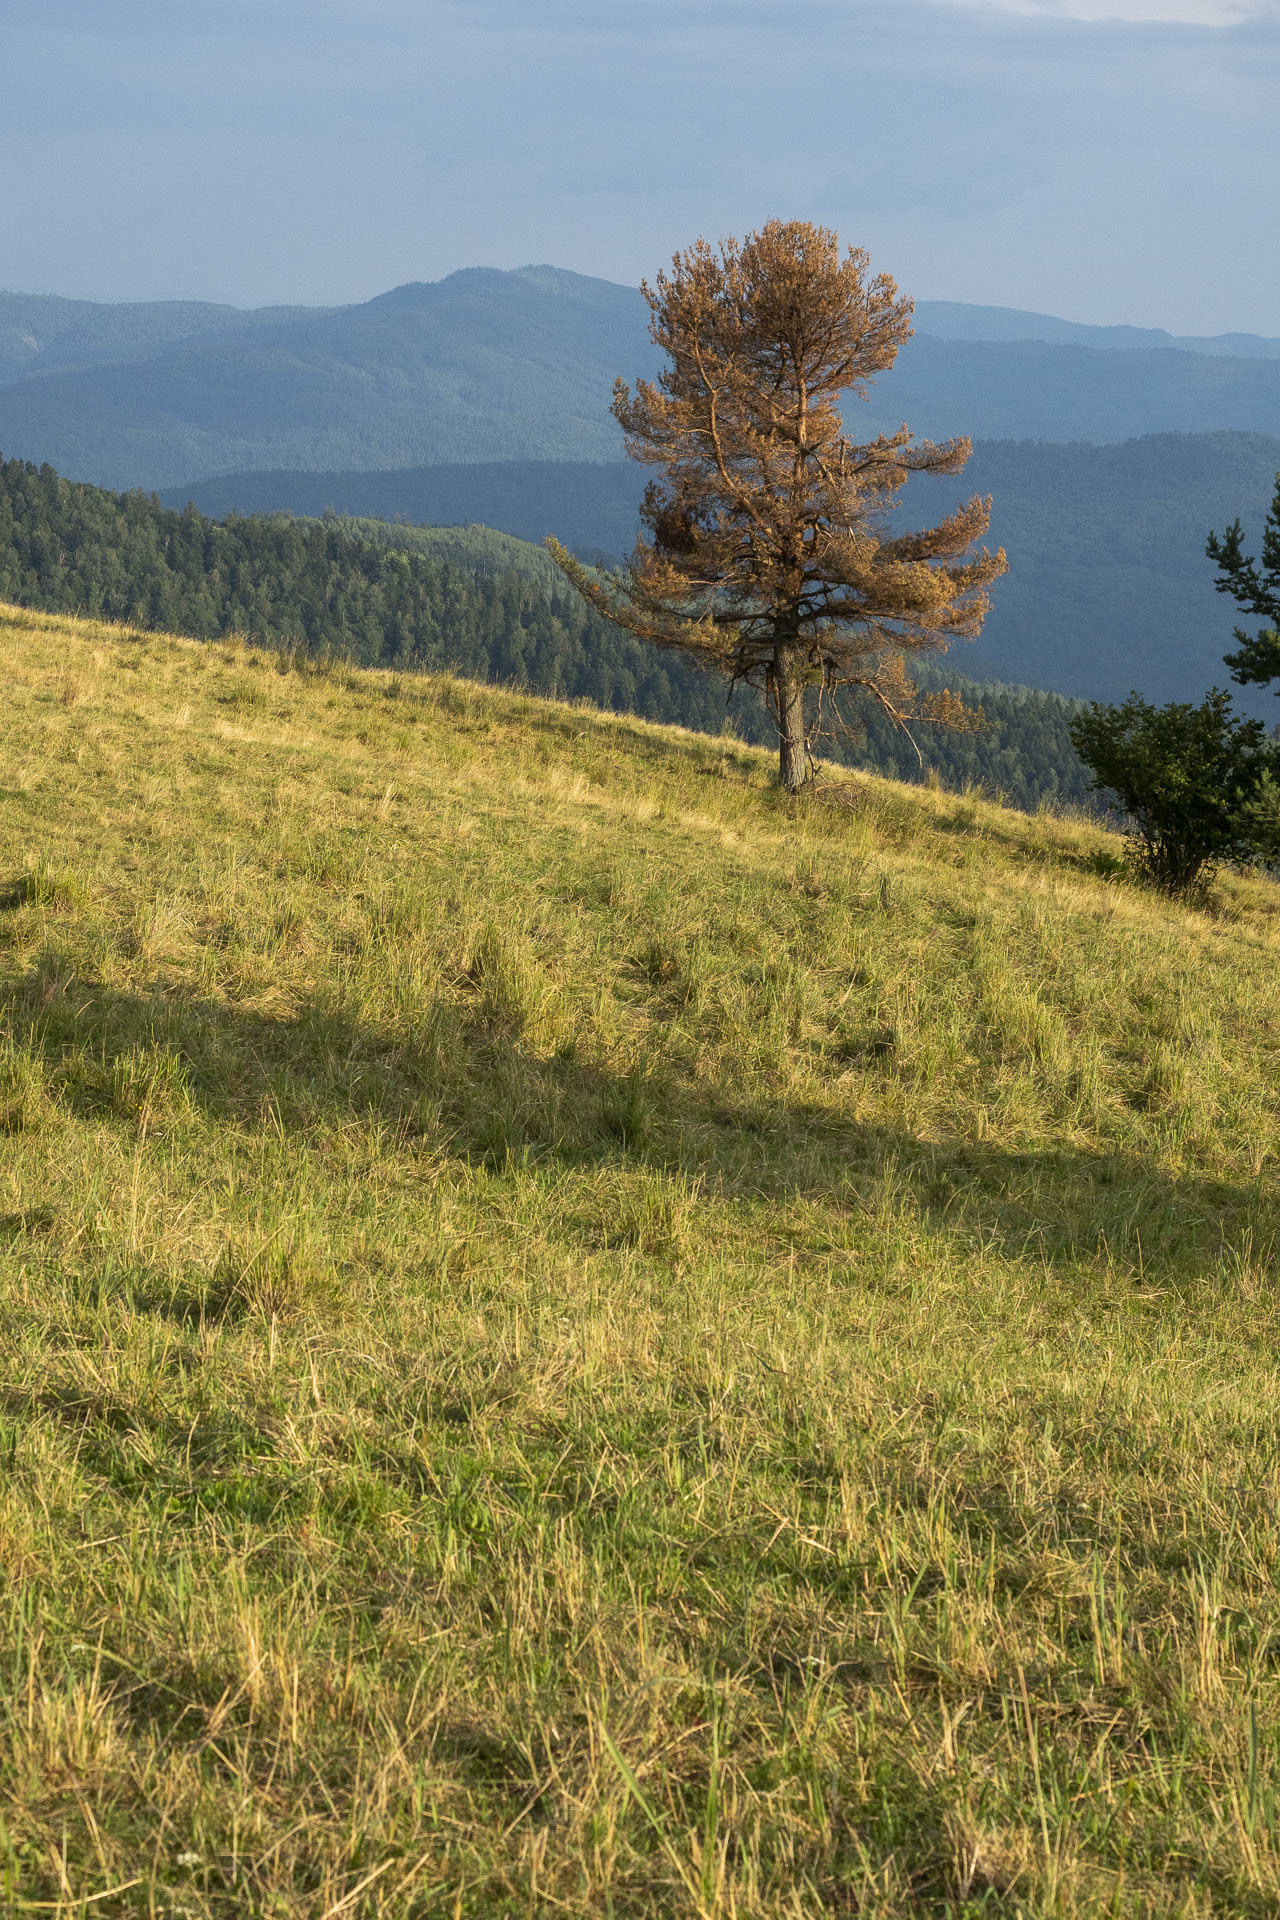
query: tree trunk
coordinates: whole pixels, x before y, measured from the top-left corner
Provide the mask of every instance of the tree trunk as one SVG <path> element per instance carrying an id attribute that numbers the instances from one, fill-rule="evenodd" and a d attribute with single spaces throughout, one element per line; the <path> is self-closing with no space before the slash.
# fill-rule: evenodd
<path id="1" fill-rule="evenodd" d="M 780 643 L 774 653 L 774 677 L 776 697 L 776 722 L 778 727 L 780 756 L 779 771 L 781 785 L 787 792 L 795 792 L 805 784 L 808 774 L 808 758 L 806 749 L 804 707 L 805 688 L 791 649 Z"/>

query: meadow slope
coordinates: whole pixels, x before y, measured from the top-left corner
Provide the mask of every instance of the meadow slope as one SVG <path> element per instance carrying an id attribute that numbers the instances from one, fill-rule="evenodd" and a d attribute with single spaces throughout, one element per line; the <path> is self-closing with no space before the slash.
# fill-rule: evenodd
<path id="1" fill-rule="evenodd" d="M 1225 878 L 1211 916 L 1163 904 L 1115 878 L 1117 842 L 1095 827 L 860 777 L 846 805 L 792 806 L 771 789 L 768 755 L 450 680 L 292 667 L 282 657 L 1 609 L 3 849 L 0 860 L 0 1912 L 100 1916 L 361 1916 L 1272 1915 L 1280 1913 L 1280 1317 L 1276 1303 L 1280 896 L 1268 881 Z"/>

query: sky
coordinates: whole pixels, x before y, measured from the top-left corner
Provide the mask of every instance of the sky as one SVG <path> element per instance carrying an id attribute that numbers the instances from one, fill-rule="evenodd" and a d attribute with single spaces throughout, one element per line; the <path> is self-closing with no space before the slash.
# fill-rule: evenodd
<path id="1" fill-rule="evenodd" d="M 0 0 L 0 288 L 104 299 L 202 298 L 249 305 L 343 303 L 467 266 L 548 263 L 634 285 L 698 236 L 740 235 L 774 216 L 814 219 L 861 247 L 912 296 L 1016 306 L 1089 322 L 1280 334 L 1280 0 L 108 0 Z"/>

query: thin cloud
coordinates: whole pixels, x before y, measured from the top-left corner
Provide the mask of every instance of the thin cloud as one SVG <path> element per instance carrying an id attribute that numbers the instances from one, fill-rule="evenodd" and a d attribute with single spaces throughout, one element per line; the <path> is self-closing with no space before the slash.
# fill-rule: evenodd
<path id="1" fill-rule="evenodd" d="M 1002 12 L 1039 20 L 1066 20 L 1089 24 L 1184 25 L 1223 28 L 1280 18 L 1275 0 L 942 0 L 942 4 Z"/>

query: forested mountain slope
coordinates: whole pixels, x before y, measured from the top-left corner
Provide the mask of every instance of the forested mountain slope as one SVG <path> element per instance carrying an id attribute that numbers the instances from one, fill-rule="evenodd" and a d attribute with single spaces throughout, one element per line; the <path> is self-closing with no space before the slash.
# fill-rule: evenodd
<path id="1" fill-rule="evenodd" d="M 958 656 L 966 672 L 1046 687 L 1080 698 L 1117 699 L 1136 686 L 1152 699 L 1198 699 L 1212 681 L 1226 682 L 1222 656 L 1230 645 L 1236 609 L 1213 589 L 1214 572 L 1204 555 L 1206 534 L 1241 517 L 1255 543 L 1280 469 L 1280 440 L 1262 434 L 1152 435 L 1114 446 L 979 443 L 964 474 L 950 484 L 916 479 L 907 488 L 903 512 L 924 521 L 953 499 L 975 492 L 992 495 L 991 543 L 1006 547 L 1011 571 L 996 586 L 984 633 Z M 480 522 L 535 541 L 552 532 L 572 546 L 622 554 L 634 541 L 645 475 L 632 463 L 507 463 L 360 474 L 240 474 L 178 490 L 167 497 L 180 505 L 189 494 L 205 512 L 293 510 L 304 513 L 338 512 L 431 522 Z M 1240 694 L 1242 705 L 1272 721 L 1280 716 L 1272 696 L 1252 690 Z"/>
<path id="2" fill-rule="evenodd" d="M 993 591 L 991 616 L 966 657 L 974 667 L 1090 699 L 1116 700 L 1135 687 L 1155 701 L 1198 699 L 1211 683 L 1230 684 L 1222 659 L 1241 614 L 1232 601 L 1214 590 L 1215 569 L 1205 556 L 1206 536 L 1241 517 L 1255 552 L 1280 468 L 1280 440 L 1260 434 L 1155 435 L 1113 446 L 983 443 L 949 493 L 952 498 L 975 491 L 992 496 L 990 539 L 1008 550 L 1011 570 Z M 1235 689 L 1239 705 L 1275 723 L 1280 713 L 1274 694 L 1257 689 Z"/>
<path id="3" fill-rule="evenodd" d="M 481 524 L 537 543 L 553 532 L 575 549 L 590 548 L 619 558 L 633 547 L 638 527 L 638 511 L 647 476 L 637 464 L 619 458 L 608 461 L 545 461 L 455 462 L 403 469 L 309 473 L 293 470 L 250 471 L 225 475 L 160 491 L 160 498 L 177 509 L 192 501 L 202 512 L 220 518 L 231 512 L 250 514 L 286 511 L 314 517 L 331 510 L 344 515 L 436 525 Z"/>
<path id="4" fill-rule="evenodd" d="M 1067 343 L 954 341 L 919 334 L 901 350 L 893 371 L 875 384 L 868 405 L 849 414 L 852 430 L 862 439 L 862 420 L 888 432 L 904 421 L 933 439 L 966 433 L 977 439 L 1035 439 L 1108 443 L 1152 433 L 1238 431 L 1280 435 L 1280 360 L 1146 349 L 1117 352 Z"/>

